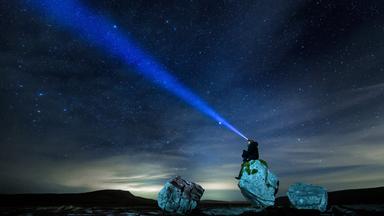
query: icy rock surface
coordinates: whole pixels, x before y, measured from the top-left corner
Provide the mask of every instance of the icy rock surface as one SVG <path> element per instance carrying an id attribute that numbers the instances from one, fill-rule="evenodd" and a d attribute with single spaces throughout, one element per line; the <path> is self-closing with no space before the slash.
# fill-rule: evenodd
<path id="1" fill-rule="evenodd" d="M 309 184 L 301 183 L 295 183 L 288 188 L 288 190 L 287 194 L 290 201 L 293 206 L 298 209 L 314 209 L 323 212 L 326 210 L 328 197 L 327 192 L 323 187 Z"/>
<path id="2" fill-rule="evenodd" d="M 199 185 L 195 183 L 185 180 L 178 176 L 166 183 L 158 195 L 158 206 L 163 210 L 170 213 L 186 214 L 192 211 L 197 205 L 205 190 Z"/>
<path id="3" fill-rule="evenodd" d="M 269 170 L 265 161 L 259 160 L 252 160 L 243 164 L 241 180 L 240 178 L 238 185 L 244 197 L 252 203 L 252 205 L 258 208 L 265 208 L 269 206 L 273 206 L 275 199 L 275 194 L 277 193 L 279 182 L 277 177 Z"/>

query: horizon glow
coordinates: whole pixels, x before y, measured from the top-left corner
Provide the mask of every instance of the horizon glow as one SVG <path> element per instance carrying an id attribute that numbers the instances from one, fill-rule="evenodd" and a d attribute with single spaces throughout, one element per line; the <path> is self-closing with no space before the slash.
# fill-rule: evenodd
<path id="1" fill-rule="evenodd" d="M 82 38 L 93 45 L 95 45 L 102 49 L 107 53 L 111 54 L 122 60 L 125 64 L 133 67 L 138 74 L 143 76 L 148 80 L 161 87 L 181 99 L 186 103 L 190 105 L 214 120 L 220 125 L 224 126 L 238 135 L 247 140 L 249 139 L 226 120 L 190 89 L 177 80 L 164 66 L 156 61 L 152 56 L 147 54 L 128 37 L 118 30 L 117 25 L 109 21 L 104 17 L 97 14 L 76 0 L 25 0 L 26 3 L 41 13 L 44 17 L 48 17 L 63 26 L 72 33 Z"/>

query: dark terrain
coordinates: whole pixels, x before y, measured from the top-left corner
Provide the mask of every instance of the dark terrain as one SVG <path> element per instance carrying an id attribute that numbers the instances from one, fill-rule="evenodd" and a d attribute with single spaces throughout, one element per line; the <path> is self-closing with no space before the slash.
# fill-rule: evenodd
<path id="1" fill-rule="evenodd" d="M 114 190 L 103 190 L 88 193 L 70 194 L 0 194 L 0 214 L 3 215 L 103 215 L 109 214 L 118 215 L 162 215 L 161 211 L 157 206 L 156 201 L 135 196 L 128 191 Z M 191 215 L 384 215 L 384 186 L 378 188 L 360 189 L 329 192 L 329 199 L 328 210 L 323 213 L 317 211 L 307 210 L 298 210 L 291 207 L 287 197 L 279 197 L 276 201 L 276 206 L 262 211 L 255 209 L 247 202 L 231 202 L 204 200 L 200 203 L 199 208 L 193 211 Z"/>

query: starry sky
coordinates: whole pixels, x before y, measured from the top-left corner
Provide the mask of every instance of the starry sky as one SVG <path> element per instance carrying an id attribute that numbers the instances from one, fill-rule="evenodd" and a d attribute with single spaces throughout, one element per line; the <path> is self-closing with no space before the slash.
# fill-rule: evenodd
<path id="1" fill-rule="evenodd" d="M 330 190 L 382 186 L 384 179 L 384 1 L 286 1 L 282 0 L 226 1 L 134 1 L 112 0 L 91 1 L 81 0 L 83 4 L 112 22 L 112 27 L 132 38 L 175 76 L 248 137 L 258 141 L 261 158 L 267 161 L 271 169 L 280 179 L 280 195 L 284 195 L 289 185 L 295 182 L 319 184 Z M 238 173 L 242 159 L 241 154 L 247 143 L 243 139 L 215 122 L 181 100 L 136 73 L 133 68 L 88 41 L 78 37 L 59 24 L 33 11 L 22 1 L 0 1 L 0 100 L 0 193 L 51 192 L 79 192 L 102 189 L 123 189 L 144 197 L 155 198 L 164 183 L 176 174 L 201 184 L 206 190 L 203 199 L 242 200 L 234 178 Z"/>

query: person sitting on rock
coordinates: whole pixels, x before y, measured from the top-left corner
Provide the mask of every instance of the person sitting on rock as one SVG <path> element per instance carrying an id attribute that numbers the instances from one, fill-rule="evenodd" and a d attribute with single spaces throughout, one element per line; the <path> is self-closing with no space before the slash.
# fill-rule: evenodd
<path id="1" fill-rule="evenodd" d="M 252 160 L 258 160 L 259 158 L 258 144 L 257 142 L 252 140 L 248 140 L 248 150 L 243 150 L 243 154 L 242 155 L 243 161 L 238 177 L 234 177 L 237 179 L 240 179 L 242 175 L 243 165 L 244 163 L 249 161 Z"/>

